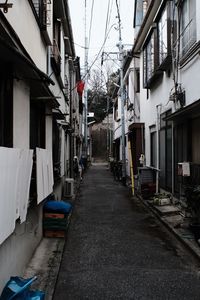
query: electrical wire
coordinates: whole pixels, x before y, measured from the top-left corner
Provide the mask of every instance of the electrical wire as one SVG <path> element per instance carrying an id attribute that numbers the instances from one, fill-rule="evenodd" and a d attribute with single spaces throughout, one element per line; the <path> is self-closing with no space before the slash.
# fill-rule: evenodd
<path id="1" fill-rule="evenodd" d="M 113 4 L 114 0 L 112 0 L 110 8 L 109 18 L 108 22 L 108 26 L 109 26 L 111 17 L 112 10 L 113 8 Z"/>
<path id="2" fill-rule="evenodd" d="M 98 59 L 103 48 L 105 44 L 109 34 L 111 30 L 116 24 L 114 23 L 109 29 L 109 30 L 106 36 L 100 49 L 98 53 L 90 66 L 87 71 L 81 79 L 82 80 L 86 79 L 85 78 L 89 73 L 92 67 Z M 72 91 L 78 86 L 76 85 L 70 90 Z"/>
<path id="3" fill-rule="evenodd" d="M 96 57 L 88 69 L 86 73 L 83 77 L 82 79 L 84 79 L 88 74 L 90 71 L 92 67 L 98 59 L 105 44 L 109 34 L 113 26 L 117 25 L 116 24 L 112 24 L 112 25 L 109 30 L 106 36 L 100 49 L 96 56 Z"/>

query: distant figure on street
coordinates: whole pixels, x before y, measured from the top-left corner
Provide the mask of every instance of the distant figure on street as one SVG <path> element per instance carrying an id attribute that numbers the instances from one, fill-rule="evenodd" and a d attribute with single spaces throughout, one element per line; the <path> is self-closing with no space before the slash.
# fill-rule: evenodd
<path id="1" fill-rule="evenodd" d="M 79 169 L 80 179 L 82 180 L 83 173 L 84 167 L 84 163 L 83 158 L 81 155 L 79 162 Z"/>
<path id="2" fill-rule="evenodd" d="M 74 177 L 75 179 L 78 178 L 79 172 L 79 166 L 78 157 L 76 156 L 74 156 L 73 163 L 73 167 Z"/>
<path id="3" fill-rule="evenodd" d="M 74 156 L 73 163 L 74 178 L 76 179 L 80 178 L 81 181 L 83 177 L 83 173 L 84 167 L 82 155 L 78 161 L 78 157 L 76 156 Z"/>

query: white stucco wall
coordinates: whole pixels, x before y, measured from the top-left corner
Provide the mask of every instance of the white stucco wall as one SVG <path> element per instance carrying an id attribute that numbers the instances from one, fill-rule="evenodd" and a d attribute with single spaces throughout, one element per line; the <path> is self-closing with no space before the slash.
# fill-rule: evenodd
<path id="1" fill-rule="evenodd" d="M 200 40 L 200 1 L 196 0 L 196 17 L 197 31 L 197 40 Z"/>
<path id="2" fill-rule="evenodd" d="M 181 69 L 180 74 L 180 82 L 182 83 L 182 87 L 185 89 L 186 101 L 186 105 L 188 105 L 199 99 L 200 99 L 200 91 L 199 76 L 198 76 L 200 68 L 200 57 L 198 54 L 194 59 L 183 68 Z"/>
<path id="3" fill-rule="evenodd" d="M 16 228 L 12 235 L 1 245 L 0 250 L 0 264 L 1 268 L 0 275 L 0 294 L 7 281 L 14 275 L 23 277 L 23 274 L 26 266 L 33 254 L 34 250 L 39 243 L 41 239 L 42 235 L 42 206 L 36 207 L 29 210 L 26 222 L 22 224 L 16 224 Z"/>
<path id="4" fill-rule="evenodd" d="M 16 32 L 25 48 L 39 69 L 40 68 L 43 72 L 46 72 L 46 60 L 47 62 L 46 56 L 47 54 L 46 47 L 41 37 L 40 29 L 37 23 L 32 10 L 28 1 L 24 0 L 20 0 L 13 4 L 12 8 L 8 10 L 6 17 Z"/>
<path id="5" fill-rule="evenodd" d="M 23 148 L 28 149 L 29 147 L 29 131 L 30 107 L 30 101 L 29 99 L 30 95 L 30 91 L 28 86 L 25 82 L 21 81 L 18 81 L 14 80 L 13 95 L 13 147 L 16 148 Z"/>
<path id="6" fill-rule="evenodd" d="M 146 164 L 150 166 L 150 135 L 149 126 L 156 125 L 157 121 L 157 105 L 161 105 L 159 111 L 160 113 L 164 113 L 166 111 L 170 109 L 174 110 L 174 105 L 169 99 L 170 91 L 173 86 L 173 81 L 171 76 L 170 79 L 164 71 L 163 75 L 162 80 L 159 80 L 159 84 L 155 84 L 149 91 L 149 96 L 147 99 L 147 89 L 143 89 L 143 57 L 141 54 L 140 69 L 140 80 L 141 84 L 140 95 L 140 122 L 145 124 L 145 152 Z"/>

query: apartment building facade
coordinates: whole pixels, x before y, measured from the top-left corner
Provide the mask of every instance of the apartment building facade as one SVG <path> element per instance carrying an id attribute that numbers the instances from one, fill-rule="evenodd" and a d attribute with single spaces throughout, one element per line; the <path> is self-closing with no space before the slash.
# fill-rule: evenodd
<path id="1" fill-rule="evenodd" d="M 0 154 L 1 175 L 0 226 L 0 262 L 1 266 L 0 285 L 0 290 L 11 275 L 22 275 L 25 267 L 42 237 L 42 209 L 45 199 L 53 194 L 56 199 L 62 199 L 63 185 L 66 177 L 72 177 L 72 164 L 74 152 L 74 140 L 80 139 L 79 124 L 79 111 L 82 101 L 76 90 L 76 84 L 80 77 L 80 70 L 79 61 L 75 55 L 69 8 L 67 1 L 36 0 L 22 1 L 16 3 L 11 1 L 2 5 L 0 9 Z M 76 111 L 76 124 L 72 122 Z"/>
<path id="2" fill-rule="evenodd" d="M 180 198 L 180 186 L 183 182 L 178 173 L 178 165 L 184 162 L 188 162 L 190 168 L 187 184 L 197 184 L 200 182 L 199 173 L 199 164 L 200 164 L 198 147 L 200 139 L 198 131 L 199 125 L 199 117 L 200 113 L 199 108 L 199 99 L 200 91 L 198 83 L 200 26 L 199 21 L 200 7 L 198 1 L 193 0 L 191 1 L 135 1 L 135 14 L 134 18 L 135 38 L 132 53 L 132 63 L 135 58 L 139 59 L 140 87 L 139 97 L 140 109 L 140 123 L 144 125 L 144 143 L 145 165 L 149 166 L 156 169 L 159 188 L 163 189 L 175 195 Z"/>

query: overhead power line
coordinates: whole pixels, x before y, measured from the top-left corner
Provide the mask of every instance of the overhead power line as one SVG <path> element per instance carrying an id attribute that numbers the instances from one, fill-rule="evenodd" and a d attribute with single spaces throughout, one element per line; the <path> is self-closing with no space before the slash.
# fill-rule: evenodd
<path id="1" fill-rule="evenodd" d="M 87 72 L 82 79 L 84 79 L 88 74 L 90 71 L 92 67 L 100 56 L 102 50 L 105 44 L 109 34 L 113 26 L 117 25 L 116 24 L 112 24 L 112 25 L 107 33 L 107 34 L 99 51 L 96 57 L 88 69 Z"/>

